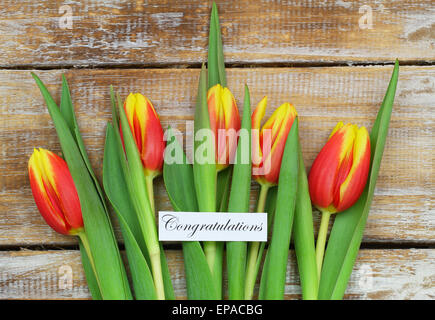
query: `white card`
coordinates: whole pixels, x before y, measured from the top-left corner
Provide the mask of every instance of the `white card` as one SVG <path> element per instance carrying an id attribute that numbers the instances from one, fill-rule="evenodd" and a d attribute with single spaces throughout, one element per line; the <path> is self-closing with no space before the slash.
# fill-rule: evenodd
<path id="1" fill-rule="evenodd" d="M 263 242 L 267 241 L 267 213 L 235 213 L 213 212 L 182 212 L 160 211 L 158 224 L 159 226 L 159 241 L 248 241 Z"/>

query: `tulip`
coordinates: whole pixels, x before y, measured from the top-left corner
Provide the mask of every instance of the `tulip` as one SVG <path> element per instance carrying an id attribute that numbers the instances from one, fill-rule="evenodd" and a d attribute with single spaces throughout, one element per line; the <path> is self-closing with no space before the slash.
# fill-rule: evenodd
<path id="1" fill-rule="evenodd" d="M 31 189 L 37 206 L 42 216 L 50 227 L 59 233 L 66 235 L 75 235 L 79 233 L 83 230 L 83 222 L 81 208 L 79 198 L 72 178 L 67 165 L 65 161 L 55 154 L 47 150 L 40 148 L 39 150 L 35 149 L 28 163 L 28 167 Z"/>
<path id="2" fill-rule="evenodd" d="M 339 122 L 332 132 L 327 142 L 318 155 L 311 168 L 308 179 L 311 199 L 313 203 L 322 213 L 321 225 L 319 231 L 316 248 L 316 257 L 319 276 L 321 269 L 330 215 L 336 213 L 341 212 L 351 207 L 358 199 L 362 193 L 366 184 L 368 176 L 370 164 L 370 139 L 367 129 L 364 127 L 359 128 L 355 125 Z"/>
<path id="3" fill-rule="evenodd" d="M 66 235 L 74 235 L 79 236 L 88 257 L 99 286 L 99 280 L 96 271 L 94 261 L 87 236 L 85 232 L 80 202 L 75 185 L 67 164 L 64 160 L 52 152 L 39 147 L 39 150 L 35 149 L 29 160 L 28 166 L 28 170 L 31 189 L 38 209 L 47 224 L 57 232 Z"/>
<path id="4" fill-rule="evenodd" d="M 158 116 L 150 100 L 140 93 L 130 93 L 125 102 L 124 107 L 130 127 L 140 155 L 144 170 L 145 176 L 156 176 L 162 174 L 163 162 L 163 155 L 165 146 L 165 142 L 163 138 L 163 130 Z"/>
<path id="5" fill-rule="evenodd" d="M 275 110 L 271 116 L 261 128 L 261 121 L 265 114 L 267 103 L 267 97 L 264 97 L 253 112 L 251 120 L 252 134 L 252 172 L 253 178 L 261 185 L 257 206 L 257 212 L 264 212 L 267 195 L 269 188 L 277 185 L 285 146 L 288 135 L 295 119 L 297 115 L 296 109 L 289 103 L 285 103 Z M 245 289 L 245 299 L 252 299 L 256 279 L 258 271 L 256 265 L 259 253 L 259 242 L 254 242 L 249 245 Z"/>
<path id="6" fill-rule="evenodd" d="M 274 186 L 278 184 L 278 180 L 283 153 L 288 134 L 297 115 L 296 109 L 289 103 L 285 103 L 275 110 L 271 117 L 267 121 L 260 130 L 260 123 L 265 114 L 267 102 L 267 97 L 264 97 L 259 103 L 252 116 L 252 122 L 253 136 L 252 140 L 253 164 L 253 176 L 256 181 L 262 185 Z"/>
<path id="7" fill-rule="evenodd" d="M 158 116 L 151 101 L 143 95 L 139 93 L 130 93 L 124 104 L 124 108 L 130 127 L 132 134 L 139 152 L 143 167 L 147 185 L 148 196 L 154 212 L 154 202 L 153 179 L 162 173 L 163 165 L 163 158 L 165 146 L 164 135 L 162 127 Z M 121 135 L 122 138 L 122 129 L 120 129 Z"/>
<path id="8" fill-rule="evenodd" d="M 218 84 L 208 89 L 207 100 L 210 123 L 210 127 L 215 137 L 215 147 L 216 169 L 218 172 L 226 168 L 233 162 L 237 145 L 237 134 L 240 128 L 241 124 L 240 118 L 236 102 L 233 95 L 229 89 Z"/>

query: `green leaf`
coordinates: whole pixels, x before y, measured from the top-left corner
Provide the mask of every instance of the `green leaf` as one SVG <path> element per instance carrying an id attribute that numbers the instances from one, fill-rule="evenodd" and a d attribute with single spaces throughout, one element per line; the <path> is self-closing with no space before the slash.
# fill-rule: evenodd
<path id="1" fill-rule="evenodd" d="M 239 137 L 233 173 L 233 177 L 231 185 L 230 198 L 228 208 L 228 212 L 249 212 L 250 189 L 251 183 L 251 121 L 250 100 L 249 89 L 245 85 L 245 92 L 243 112 L 243 116 L 241 126 L 241 133 Z M 247 249 L 247 242 L 227 242 L 227 259 L 228 281 L 228 295 L 230 300 L 240 300 L 244 299 L 245 276 Z"/>
<path id="2" fill-rule="evenodd" d="M 167 147 L 165 151 L 165 160 L 163 168 L 163 177 L 166 189 L 173 208 L 177 211 L 194 212 L 198 211 L 198 209 L 194 187 L 193 169 L 191 165 L 187 163 L 187 159 L 171 128 L 167 129 Z M 207 261 L 199 242 L 195 241 L 191 242 L 182 242 L 186 279 L 188 299 L 201 300 L 218 299 L 216 291 Z M 177 161 L 169 161 L 169 157 L 176 157 L 177 154 L 182 158 Z"/>
<path id="3" fill-rule="evenodd" d="M 208 84 L 209 88 L 217 84 L 220 84 L 225 87 L 226 85 L 226 77 L 224 59 L 223 50 L 219 20 L 217 7 L 215 2 L 213 2 L 210 20 L 209 42 L 208 59 L 208 67 L 209 71 L 208 76 Z"/>
<path id="4" fill-rule="evenodd" d="M 112 84 L 110 87 L 111 106 L 112 118 L 114 128 L 119 128 L 119 117 L 117 105 L 122 106 L 122 104 L 119 98 L 119 97 L 120 96 L 116 97 Z"/>
<path id="5" fill-rule="evenodd" d="M 230 165 L 229 167 L 225 169 L 218 173 L 217 179 L 216 196 L 216 205 L 217 203 L 216 211 L 221 212 L 226 212 L 228 208 L 228 203 L 230 190 L 231 178 L 232 168 Z"/>
<path id="6" fill-rule="evenodd" d="M 355 205 L 343 212 L 337 214 L 331 233 L 325 255 L 321 276 L 319 290 L 319 299 L 342 299 L 357 256 L 362 239 L 374 192 L 386 140 L 397 85 L 399 69 L 399 64 L 397 60 L 396 61 L 391 79 L 385 96 L 370 135 L 371 145 L 371 167 L 368 182 L 363 193 Z"/>
<path id="7" fill-rule="evenodd" d="M 93 180 L 101 200 L 107 213 L 109 212 L 106 205 L 103 193 L 100 186 L 98 181 L 93 171 L 90 161 L 88 157 L 82 137 L 80 133 L 76 117 L 74 111 L 74 107 L 73 105 L 69 88 L 67 81 L 64 75 L 62 73 L 62 93 L 61 97 L 60 110 L 63 117 L 67 124 L 70 129 L 72 135 L 76 142 L 89 173 Z"/>
<path id="8" fill-rule="evenodd" d="M 187 163 L 187 158 L 181 147 L 176 139 L 172 129 L 168 128 L 166 132 L 167 136 L 167 146 L 165 150 L 165 159 L 163 169 L 163 176 L 165 187 L 172 205 L 176 211 L 198 212 L 198 207 L 194 185 L 193 170 L 191 165 Z M 177 157 L 178 154 L 182 158 L 169 161 L 168 157 Z M 173 154 L 168 154 L 173 151 Z"/>
<path id="9" fill-rule="evenodd" d="M 276 209 L 277 191 L 278 187 L 271 187 L 268 192 L 266 201 L 265 210 L 266 214 L 267 212 L 268 220 L 268 236 L 269 238 L 272 233 L 273 227 L 273 222 Z M 264 249 L 267 242 L 261 242 L 258 252 L 258 254 L 256 264 L 255 278 L 257 278 L 258 273 L 260 268 L 263 256 Z"/>
<path id="10" fill-rule="evenodd" d="M 126 251 L 131 273 L 134 290 L 136 299 L 156 299 L 156 294 L 152 275 L 144 255 L 132 231 L 133 228 L 137 228 L 138 224 L 135 212 L 128 192 L 127 184 L 124 178 L 123 170 L 119 153 L 117 137 L 114 129 L 109 122 L 106 132 L 106 141 L 104 150 L 103 171 L 103 182 L 106 193 L 119 219 L 122 233 L 125 243 Z"/>
<path id="11" fill-rule="evenodd" d="M 219 212 L 226 212 L 228 208 L 228 202 L 230 190 L 232 168 L 231 166 L 218 173 L 217 177 L 216 198 L 216 202 L 217 206 L 216 211 Z M 215 267 L 216 265 L 215 273 L 216 277 L 214 278 L 220 279 L 220 283 L 216 284 L 221 288 L 222 287 L 223 265 L 224 256 L 224 252 L 225 242 L 216 242 L 215 245 L 216 249 L 215 258 Z"/>
<path id="12" fill-rule="evenodd" d="M 42 93 L 55 126 L 63 152 L 79 196 L 85 228 L 96 268 L 100 282 L 100 288 L 103 299 L 131 299 L 131 292 L 128 285 L 126 274 L 119 251 L 108 214 L 96 188 L 94 182 L 84 161 L 80 150 L 76 143 L 75 139 L 55 102 L 42 82 L 36 75 L 32 73 L 33 76 Z"/>
<path id="13" fill-rule="evenodd" d="M 88 256 L 80 238 L 78 237 L 81 255 L 82 261 L 82 265 L 84 270 L 87 283 L 90 292 L 93 300 L 102 300 L 102 298 L 100 290 L 94 273 Z"/>
<path id="14" fill-rule="evenodd" d="M 62 74 L 62 90 L 60 108 L 61 113 L 64 119 L 68 125 L 70 129 L 70 131 L 74 134 L 75 129 L 77 126 L 76 117 L 75 119 L 74 109 L 67 81 L 64 74 Z"/>
<path id="15" fill-rule="evenodd" d="M 281 165 L 279 177 L 275 215 L 274 219 L 272 237 L 267 252 L 263 269 L 260 285 L 259 299 L 275 300 L 284 298 L 284 293 L 289 249 L 296 199 L 298 183 L 299 159 L 299 150 L 298 119 L 296 116 L 290 131 L 286 142 Z"/>
<path id="16" fill-rule="evenodd" d="M 187 296 L 189 300 L 217 300 L 221 298 L 221 295 L 217 293 L 213 278 L 210 269 L 203 251 L 198 241 L 194 241 L 192 242 L 183 242 L 183 254 L 185 269 L 187 288 Z"/>
<path id="17" fill-rule="evenodd" d="M 195 111 L 194 128 L 195 139 L 194 140 L 194 159 L 193 170 L 195 187 L 199 210 L 203 212 L 214 212 L 216 209 L 216 174 L 215 153 L 214 138 L 211 130 L 207 104 L 206 77 L 206 70 L 203 64 L 201 71 L 199 82 L 197 99 Z"/>
<path id="18" fill-rule="evenodd" d="M 164 287 L 165 296 L 165 300 L 175 300 L 176 298 L 169 269 L 167 261 L 162 243 L 158 243 L 160 244 L 160 257 L 162 274 Z"/>
<path id="19" fill-rule="evenodd" d="M 300 143 L 299 144 L 299 162 L 298 185 L 298 192 L 296 202 L 293 230 L 293 236 L 296 255 L 302 291 L 302 296 L 304 300 L 313 300 L 317 299 L 318 293 L 318 279 L 315 252 L 315 248 L 313 224 L 312 207 L 309 193 L 308 182 L 302 155 Z"/>
<path id="20" fill-rule="evenodd" d="M 193 167 L 194 181 L 199 210 L 202 212 L 215 212 L 216 208 L 216 197 L 217 177 L 215 159 L 215 150 L 213 133 L 211 130 L 207 102 L 207 76 L 204 64 L 201 70 L 198 88 L 198 93 L 195 111 L 194 126 L 194 162 Z M 216 289 L 218 290 L 219 296 L 221 296 L 222 286 L 222 265 L 220 257 L 220 249 L 216 242 L 204 242 L 204 251 L 209 265 Z"/>

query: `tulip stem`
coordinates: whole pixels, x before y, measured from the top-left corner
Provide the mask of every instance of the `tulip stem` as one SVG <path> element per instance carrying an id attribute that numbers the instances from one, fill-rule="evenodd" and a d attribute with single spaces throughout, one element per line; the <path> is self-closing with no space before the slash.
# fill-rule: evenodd
<path id="1" fill-rule="evenodd" d="M 165 300 L 165 294 L 163 280 L 160 252 L 160 248 L 158 244 L 158 239 L 156 244 L 154 242 L 149 252 L 151 264 L 151 268 L 153 276 L 154 283 L 156 290 L 157 300 Z M 156 219 L 155 212 L 155 207 L 153 185 L 153 181 L 156 175 L 145 175 L 146 186 L 147 194 L 153 217 Z M 144 232 L 145 242 L 146 240 L 145 234 Z"/>
<path id="2" fill-rule="evenodd" d="M 153 175 L 146 175 L 145 177 L 146 183 L 146 187 L 151 208 L 154 215 L 155 217 L 155 205 L 153 185 L 154 177 Z"/>
<path id="3" fill-rule="evenodd" d="M 86 234 L 84 230 L 83 230 L 78 233 L 77 234 L 77 235 L 80 239 L 88 257 L 90 264 L 94 274 L 99 288 L 101 293 L 101 287 L 98 275 L 96 269 L 93 256 L 91 251 L 88 239 Z"/>
<path id="4" fill-rule="evenodd" d="M 150 257 L 154 282 L 156 289 L 157 300 L 165 300 L 165 294 L 163 280 L 161 264 L 160 255 L 160 249 L 158 245 L 155 250 L 152 250 L 155 252 L 150 252 Z"/>
<path id="5" fill-rule="evenodd" d="M 328 231 L 329 222 L 331 213 L 325 210 L 326 211 L 322 211 L 321 223 L 320 226 L 316 244 L 316 260 L 318 277 L 318 281 L 320 282 L 321 268 L 322 268 L 325 246 L 327 233 Z"/>
<path id="6" fill-rule="evenodd" d="M 256 267 L 257 265 L 259 247 L 260 243 L 258 242 L 252 242 L 249 246 L 248 254 L 246 275 L 245 290 L 245 299 L 252 300 L 258 271 Z M 264 212 L 267 196 L 268 191 L 270 186 L 266 184 L 261 184 L 260 192 L 256 212 Z"/>

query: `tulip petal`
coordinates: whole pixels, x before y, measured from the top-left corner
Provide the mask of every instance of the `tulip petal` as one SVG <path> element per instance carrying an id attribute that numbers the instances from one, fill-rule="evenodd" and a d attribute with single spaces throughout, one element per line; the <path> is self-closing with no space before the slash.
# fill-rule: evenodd
<path id="1" fill-rule="evenodd" d="M 55 192 L 66 221 L 72 229 L 77 229 L 83 227 L 83 223 L 80 202 L 75 185 L 67 165 L 65 161 L 58 156 L 46 150 L 43 150 L 46 158 L 51 167 L 53 180 L 52 185 Z"/>
<path id="2" fill-rule="evenodd" d="M 360 196 L 365 186 L 367 180 L 370 164 L 370 142 L 369 135 L 365 127 L 361 127 L 358 131 L 353 146 L 353 162 L 352 167 L 344 182 L 340 186 L 340 202 L 337 207 L 338 211 L 344 211 L 355 203 Z"/>
<path id="3" fill-rule="evenodd" d="M 159 174 L 162 172 L 163 162 L 163 154 L 165 146 L 165 142 L 163 138 L 164 133 L 158 116 L 150 100 L 142 94 L 138 93 L 132 94 L 131 92 L 125 101 L 124 108 L 130 127 L 133 137 L 139 152 L 144 169 L 145 174 L 154 176 Z M 123 139 L 122 129 L 120 125 L 121 138 Z"/>
<path id="4" fill-rule="evenodd" d="M 328 140 L 340 129 L 344 126 L 343 122 L 341 121 L 337 123 L 337 124 L 332 131 L 328 139 Z"/>
<path id="5" fill-rule="evenodd" d="M 68 236 L 68 228 L 65 223 L 63 216 L 56 212 L 51 204 L 44 185 L 40 172 L 35 163 L 36 160 L 33 154 L 29 162 L 29 176 L 30 184 L 32 192 L 36 205 L 42 216 L 48 225 L 57 232 Z"/>
<path id="6" fill-rule="evenodd" d="M 83 227 L 83 223 L 80 204 L 76 189 L 67 165 L 65 161 L 53 153 L 47 150 L 41 149 L 34 151 L 29 161 L 29 172 L 30 182 L 35 201 L 39 210 L 46 221 L 54 230 L 62 234 L 69 234 L 76 231 L 70 229 L 79 229 Z"/>
<path id="7" fill-rule="evenodd" d="M 339 175 L 339 170 L 345 158 L 349 153 L 353 146 L 354 137 L 355 137 L 354 127 L 348 124 L 336 130 L 333 136 L 329 139 L 316 158 L 311 168 L 309 176 L 309 181 L 310 193 L 312 201 L 319 209 L 326 209 L 334 204 L 334 189 L 337 183 L 337 178 Z M 335 212 L 334 208 L 329 208 Z"/>
<path id="8" fill-rule="evenodd" d="M 261 121 L 265 114 L 267 103 L 267 96 L 265 96 L 259 103 L 254 111 L 252 115 L 251 121 L 252 131 L 252 160 L 253 166 L 259 166 L 261 162 L 262 152 L 260 146 L 260 133 Z"/>
<path id="9" fill-rule="evenodd" d="M 146 171 L 152 171 L 161 173 L 163 168 L 163 156 L 165 147 L 164 134 L 160 121 L 151 103 L 148 103 L 148 116 L 144 132 L 146 132 L 144 144 L 145 147 L 142 151 L 142 157 L 144 161 Z"/>
<path id="10" fill-rule="evenodd" d="M 297 113 L 294 107 L 290 103 L 285 103 L 278 107 L 262 128 L 260 135 L 260 143 L 262 147 L 263 157 L 263 164 L 267 164 L 269 160 L 271 165 L 269 171 L 264 173 L 264 179 L 272 184 L 276 184 L 278 181 L 282 158 L 287 137 L 289 133 Z M 266 150 L 265 142 L 262 138 L 265 130 L 270 129 L 272 138 L 271 140 L 272 146 L 269 153 Z"/>

